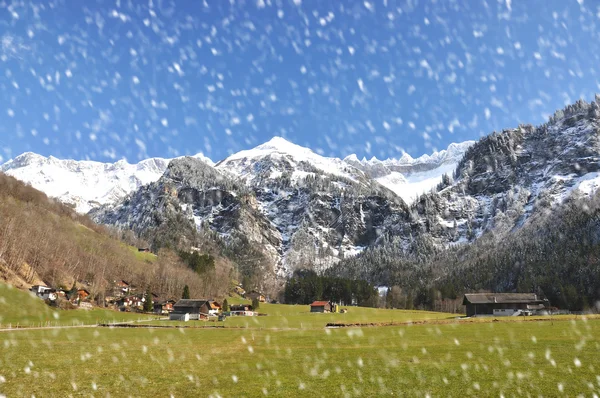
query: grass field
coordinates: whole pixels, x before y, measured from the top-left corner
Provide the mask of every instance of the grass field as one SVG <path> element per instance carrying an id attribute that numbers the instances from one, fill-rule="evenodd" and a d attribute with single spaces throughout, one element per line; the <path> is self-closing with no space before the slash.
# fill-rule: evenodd
<path id="1" fill-rule="evenodd" d="M 55 329 L 28 329 L 0 332 L 0 396 L 172 396 L 179 397 L 280 396 L 284 397 L 379 396 L 600 396 L 600 319 L 579 317 L 575 319 L 558 318 L 542 321 L 526 318 L 463 320 L 458 321 L 448 314 L 350 307 L 348 314 L 309 314 L 307 306 L 262 305 L 259 311 L 270 314 L 264 317 L 232 318 L 221 324 L 230 327 L 221 329 L 83 328 Z M 76 319 L 85 323 L 117 319 L 128 315 L 109 311 L 54 311 L 27 293 L 0 285 L 0 313 L 4 320 L 33 325 L 47 318 L 68 325 Z M 409 322 L 413 323 L 396 326 L 326 329 L 326 322 Z M 204 325 L 208 323 L 190 321 L 185 326 Z M 175 323 L 158 321 L 162 325 Z"/>
<path id="2" fill-rule="evenodd" d="M 49 307 L 40 299 L 27 292 L 16 289 L 4 284 L 0 283 L 0 328 L 13 327 L 60 326 L 65 326 L 77 324 L 94 324 L 102 322 L 120 322 L 152 318 L 142 314 L 124 313 L 114 311 L 98 309 L 88 310 L 56 310 Z"/>
<path id="3" fill-rule="evenodd" d="M 344 314 L 338 313 L 323 314 L 319 313 L 310 313 L 309 305 L 284 305 L 260 303 L 259 312 L 268 316 L 245 317 L 241 316 L 228 317 L 225 322 L 218 322 L 219 326 L 230 328 L 281 329 L 312 329 L 325 327 L 327 323 L 335 322 L 358 323 L 382 323 L 416 321 L 439 319 L 452 319 L 458 316 L 452 314 L 422 311 L 415 311 L 393 310 L 358 307 L 347 307 L 348 312 Z M 201 321 L 180 322 L 163 320 L 150 323 L 160 325 L 195 326 L 211 326 L 216 323 Z"/>
<path id="4" fill-rule="evenodd" d="M 453 324 L 421 324 L 409 326 L 310 330 L 201 329 L 118 329 L 100 328 L 88 329 L 28 330 L 0 334 L 0 393 L 9 396 L 56 396 L 61 395 L 92 396 L 243 396 L 252 397 L 265 395 L 276 396 L 503 396 L 591 396 L 600 394 L 600 320 L 533 322 L 500 322 Z"/>

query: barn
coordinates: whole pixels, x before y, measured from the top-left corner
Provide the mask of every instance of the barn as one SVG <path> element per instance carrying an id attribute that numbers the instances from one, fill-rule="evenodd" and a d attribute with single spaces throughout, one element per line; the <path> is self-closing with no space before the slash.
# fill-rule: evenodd
<path id="1" fill-rule="evenodd" d="M 549 305 L 548 300 L 540 299 L 535 293 L 471 293 L 464 295 L 463 304 L 466 308 L 466 313 L 468 317 L 487 315 L 506 316 L 521 314 L 529 314 L 535 311 L 541 310 Z"/>
<path id="2" fill-rule="evenodd" d="M 173 306 L 173 310 L 171 314 L 170 313 L 170 318 L 177 318 L 181 317 L 185 314 L 189 314 L 189 320 L 197 320 L 207 318 L 211 309 L 209 300 L 199 299 L 181 299 Z"/>

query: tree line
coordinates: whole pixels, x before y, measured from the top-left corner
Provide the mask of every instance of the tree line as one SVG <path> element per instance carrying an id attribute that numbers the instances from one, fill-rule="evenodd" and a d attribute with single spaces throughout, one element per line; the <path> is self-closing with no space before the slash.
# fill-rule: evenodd
<path id="1" fill-rule="evenodd" d="M 373 307 L 378 305 L 378 291 L 374 286 L 363 280 L 353 280 L 336 277 L 323 276 L 319 275 L 314 271 L 306 269 L 302 269 L 294 272 L 291 278 L 287 280 L 284 290 L 284 301 L 288 304 L 309 304 L 315 301 L 324 300 L 340 303 L 342 305 L 350 305 L 355 304 L 361 306 Z"/>

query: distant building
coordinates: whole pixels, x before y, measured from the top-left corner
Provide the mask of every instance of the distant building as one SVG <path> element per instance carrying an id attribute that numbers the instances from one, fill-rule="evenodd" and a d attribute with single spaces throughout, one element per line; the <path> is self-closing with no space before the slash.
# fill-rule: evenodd
<path id="1" fill-rule="evenodd" d="M 264 302 L 266 301 L 266 297 L 262 293 L 255 291 L 251 291 L 250 293 L 246 293 L 245 298 L 249 299 L 250 300 L 258 299 L 259 302 Z"/>
<path id="2" fill-rule="evenodd" d="M 158 300 L 153 303 L 153 312 L 157 314 L 163 314 L 165 315 L 170 313 L 173 311 L 173 307 L 176 302 L 175 300 Z"/>
<path id="3" fill-rule="evenodd" d="M 317 312 L 322 313 L 331 312 L 332 310 L 332 305 L 330 302 L 326 301 L 316 301 L 311 304 L 310 305 L 310 312 Z"/>
<path id="4" fill-rule="evenodd" d="M 188 313 L 181 313 L 171 312 L 169 315 L 169 320 L 185 321 L 186 322 L 190 320 L 190 314 Z"/>
<path id="5" fill-rule="evenodd" d="M 239 285 L 238 285 L 234 287 L 234 292 L 241 296 L 244 296 L 246 293 L 244 289 Z"/>
<path id="6" fill-rule="evenodd" d="M 221 311 L 221 305 L 215 301 L 211 300 L 208 301 L 210 309 L 209 310 L 209 315 L 212 315 L 217 316 Z"/>
<path id="7" fill-rule="evenodd" d="M 130 308 L 134 309 L 142 307 L 144 302 L 145 302 L 145 297 L 135 296 L 137 295 L 133 295 L 129 296 L 123 297 L 117 300 L 116 303 L 119 307 L 125 309 L 129 307 Z"/>
<path id="8" fill-rule="evenodd" d="M 229 315 L 234 316 L 255 316 L 257 312 L 253 311 L 253 306 L 246 304 L 232 304 L 234 305 L 230 305 L 229 311 Z"/>
<path id="9" fill-rule="evenodd" d="M 77 290 L 77 297 L 79 300 L 83 300 L 87 299 L 90 294 L 90 293 L 87 289 L 81 288 Z"/>
<path id="10" fill-rule="evenodd" d="M 466 308 L 466 314 L 470 317 L 481 315 L 495 316 L 526 315 L 542 310 L 549 305 L 548 300 L 539 299 L 535 293 L 472 293 L 470 294 L 465 294 L 463 300 L 463 304 Z"/>
<path id="11" fill-rule="evenodd" d="M 44 300 L 47 300 L 54 301 L 57 299 L 58 295 L 57 290 L 46 286 L 40 285 L 35 285 L 30 288 L 31 293 L 32 292 L 38 297 Z"/>
<path id="12" fill-rule="evenodd" d="M 174 316 L 172 317 L 182 316 L 185 314 L 189 314 L 189 319 L 194 320 L 205 319 L 209 316 L 211 308 L 210 304 L 210 300 L 198 299 L 180 299 L 173 307 L 173 312 L 170 314 Z"/>

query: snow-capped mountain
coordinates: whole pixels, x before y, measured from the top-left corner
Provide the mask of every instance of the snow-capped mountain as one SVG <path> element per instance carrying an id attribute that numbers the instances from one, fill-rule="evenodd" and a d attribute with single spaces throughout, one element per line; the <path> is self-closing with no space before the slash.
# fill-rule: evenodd
<path id="1" fill-rule="evenodd" d="M 276 138 L 256 148 L 230 156 L 214 167 L 189 158 L 173 160 L 162 177 L 156 182 L 137 190 L 125 199 L 96 209 L 90 214 L 100 222 L 133 229 L 157 246 L 162 245 L 165 234 L 160 225 L 177 223 L 188 241 L 199 246 L 198 237 L 188 231 L 211 231 L 223 245 L 238 252 L 240 247 L 253 248 L 265 274 L 285 277 L 299 267 L 328 268 L 344 257 L 354 255 L 375 242 L 386 231 L 396 227 L 407 214 L 407 207 L 400 198 L 356 168 L 338 159 L 322 157 L 305 148 L 299 147 L 280 138 Z M 235 261 L 244 261 L 239 253 Z"/>
<path id="2" fill-rule="evenodd" d="M 135 230 L 157 248 L 166 245 L 201 246 L 209 240 L 217 242 L 220 250 L 235 261 L 241 273 L 272 281 L 287 276 L 297 268 L 311 267 L 318 270 L 333 268 L 347 269 L 349 257 L 356 273 L 345 274 L 385 284 L 391 278 L 421 278 L 410 272 L 420 269 L 402 260 L 416 255 L 422 263 L 428 256 L 426 249 L 440 252 L 459 243 L 476 242 L 482 235 L 505 236 L 542 216 L 573 194 L 591 195 L 600 185 L 600 97 L 590 104 L 580 101 L 556 113 L 548 123 L 538 127 L 524 126 L 489 135 L 479 141 L 450 145 L 448 149 L 414 159 L 406 154 L 396 160 L 358 159 L 355 155 L 342 159 L 325 157 L 278 137 L 253 149 L 240 152 L 214 164 L 209 160 L 188 157 L 171 160 L 151 159 L 138 164 L 62 161 L 27 153 L 3 165 L 1 170 L 21 179 L 62 200 L 75 202 L 81 211 L 94 206 L 91 214 L 97 221 Z M 407 268 L 396 270 L 391 266 L 376 271 L 371 267 L 385 265 L 386 247 L 392 247 L 394 264 Z M 419 198 L 408 206 L 402 198 L 413 199 Z"/>
<path id="3" fill-rule="evenodd" d="M 135 164 L 129 164 L 126 160 L 121 160 L 114 163 L 105 163 L 93 161 L 62 160 L 54 157 L 44 157 L 35 153 L 27 152 L 7 162 L 0 166 L 0 171 L 27 183 L 51 197 L 57 198 L 64 203 L 71 205 L 80 213 L 84 214 L 92 209 L 101 205 L 116 202 L 143 185 L 156 181 L 163 175 L 171 159 L 153 158 L 147 159 Z M 211 160 L 201 155 L 196 156 L 212 165 Z"/>

